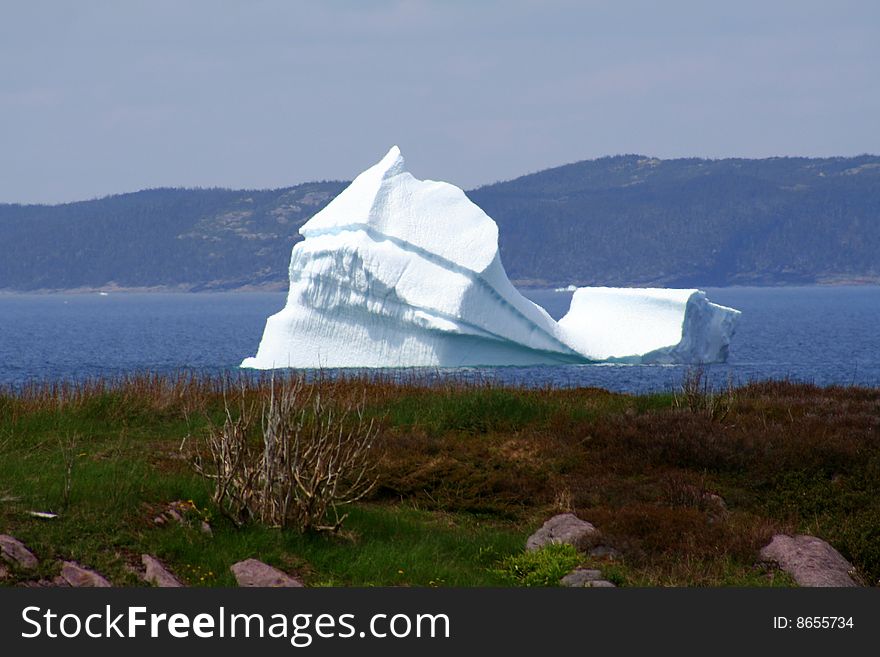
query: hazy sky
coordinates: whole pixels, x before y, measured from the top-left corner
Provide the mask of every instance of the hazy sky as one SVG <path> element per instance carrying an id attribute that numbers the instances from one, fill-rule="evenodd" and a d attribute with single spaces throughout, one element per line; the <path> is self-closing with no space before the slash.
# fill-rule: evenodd
<path id="1" fill-rule="evenodd" d="M 880 151 L 880 2 L 756 0 L 674 2 L 452 1 L 180 1 L 0 1 L 0 202 L 60 202 L 160 186 L 279 187 L 315 179 L 350 178 L 399 143 L 414 174 L 470 187 L 569 162 L 611 154 L 640 153 L 663 157 L 692 156 L 848 155 Z"/>

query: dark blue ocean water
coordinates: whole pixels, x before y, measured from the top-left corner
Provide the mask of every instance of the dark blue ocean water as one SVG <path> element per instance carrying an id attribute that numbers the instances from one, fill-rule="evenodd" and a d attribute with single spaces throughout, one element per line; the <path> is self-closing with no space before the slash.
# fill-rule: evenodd
<path id="1" fill-rule="evenodd" d="M 0 384 L 18 385 L 27 381 L 111 377 L 142 371 L 175 372 L 182 369 L 214 373 L 236 369 L 243 357 L 255 354 L 267 316 L 284 307 L 285 293 L 146 294 L 114 293 L 104 296 L 96 294 L 20 295 L 0 296 Z M 709 299 L 744 311 L 727 364 L 708 367 L 710 378 L 717 383 L 788 378 L 821 384 L 861 384 L 880 388 L 880 287 L 751 288 L 708 289 Z M 521 368 L 492 368 L 426 372 L 428 376 L 490 379 L 531 386 L 599 386 L 622 392 L 668 391 L 681 384 L 684 366 L 583 365 Z M 571 294 L 542 290 L 523 290 L 558 319 L 567 310 Z"/>

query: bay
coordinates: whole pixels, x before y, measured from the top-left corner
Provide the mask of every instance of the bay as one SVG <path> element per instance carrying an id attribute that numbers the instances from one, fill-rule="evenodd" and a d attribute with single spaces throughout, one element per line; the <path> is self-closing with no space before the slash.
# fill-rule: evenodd
<path id="1" fill-rule="evenodd" d="M 113 293 L 106 295 L 91 294 L 0 295 L 0 385 L 16 386 L 35 381 L 79 380 L 98 377 L 111 378 L 143 372 L 237 373 L 241 359 L 256 352 L 267 316 L 284 307 L 285 293 Z M 739 384 L 751 381 L 787 379 L 825 385 L 862 385 L 880 388 L 880 286 L 837 286 L 833 287 L 726 288 L 707 289 L 710 300 L 742 310 L 743 314 L 726 363 L 707 366 L 706 372 L 714 385 Z M 592 365 L 410 370 L 382 370 L 385 375 L 484 380 L 534 387 L 597 386 L 616 391 L 637 393 L 672 390 L 682 383 L 686 366 L 596 364 Z M 543 289 L 523 289 L 524 294 L 541 305 L 556 319 L 567 311 L 571 293 Z"/>

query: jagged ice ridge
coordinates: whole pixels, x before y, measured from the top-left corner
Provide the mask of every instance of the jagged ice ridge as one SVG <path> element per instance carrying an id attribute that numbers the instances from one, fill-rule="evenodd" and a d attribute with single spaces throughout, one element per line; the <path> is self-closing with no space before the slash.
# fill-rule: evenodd
<path id="1" fill-rule="evenodd" d="M 294 245 L 290 265 L 290 288 L 285 308 L 268 319 L 256 356 L 244 359 L 242 367 L 264 369 L 281 368 L 506 366 L 614 361 L 640 363 L 705 363 L 725 360 L 740 311 L 712 304 L 700 290 L 605 288 L 577 288 L 568 313 L 557 323 L 544 309 L 522 296 L 511 284 L 500 261 L 497 225 L 457 187 L 448 183 L 417 179 L 405 170 L 400 150 L 394 146 L 380 162 L 360 174 L 341 194 L 300 228 L 304 240 Z"/>

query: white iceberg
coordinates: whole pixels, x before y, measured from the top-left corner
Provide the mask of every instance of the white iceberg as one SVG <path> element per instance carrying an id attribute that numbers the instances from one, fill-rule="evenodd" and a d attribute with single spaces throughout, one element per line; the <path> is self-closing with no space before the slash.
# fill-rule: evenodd
<path id="1" fill-rule="evenodd" d="M 545 310 L 522 296 L 510 283 L 499 258 L 497 225 L 457 187 L 447 183 L 417 179 L 407 172 L 397 146 L 378 163 L 360 174 L 341 194 L 299 229 L 305 239 L 293 247 L 290 269 L 290 288 L 285 308 L 269 318 L 256 356 L 244 359 L 242 368 L 441 367 L 582 363 L 609 360 L 636 362 L 711 362 L 725 359 L 739 312 L 710 303 L 698 290 L 635 290 L 581 287 L 574 292 L 570 313 L 556 323 Z"/>
<path id="2" fill-rule="evenodd" d="M 723 362 L 727 358 L 729 347 L 740 313 L 733 309 L 709 302 L 704 291 L 691 289 L 581 287 L 574 292 L 569 312 L 558 322 L 567 332 L 567 343 L 591 361 L 616 361 L 644 363 L 700 363 Z"/>

